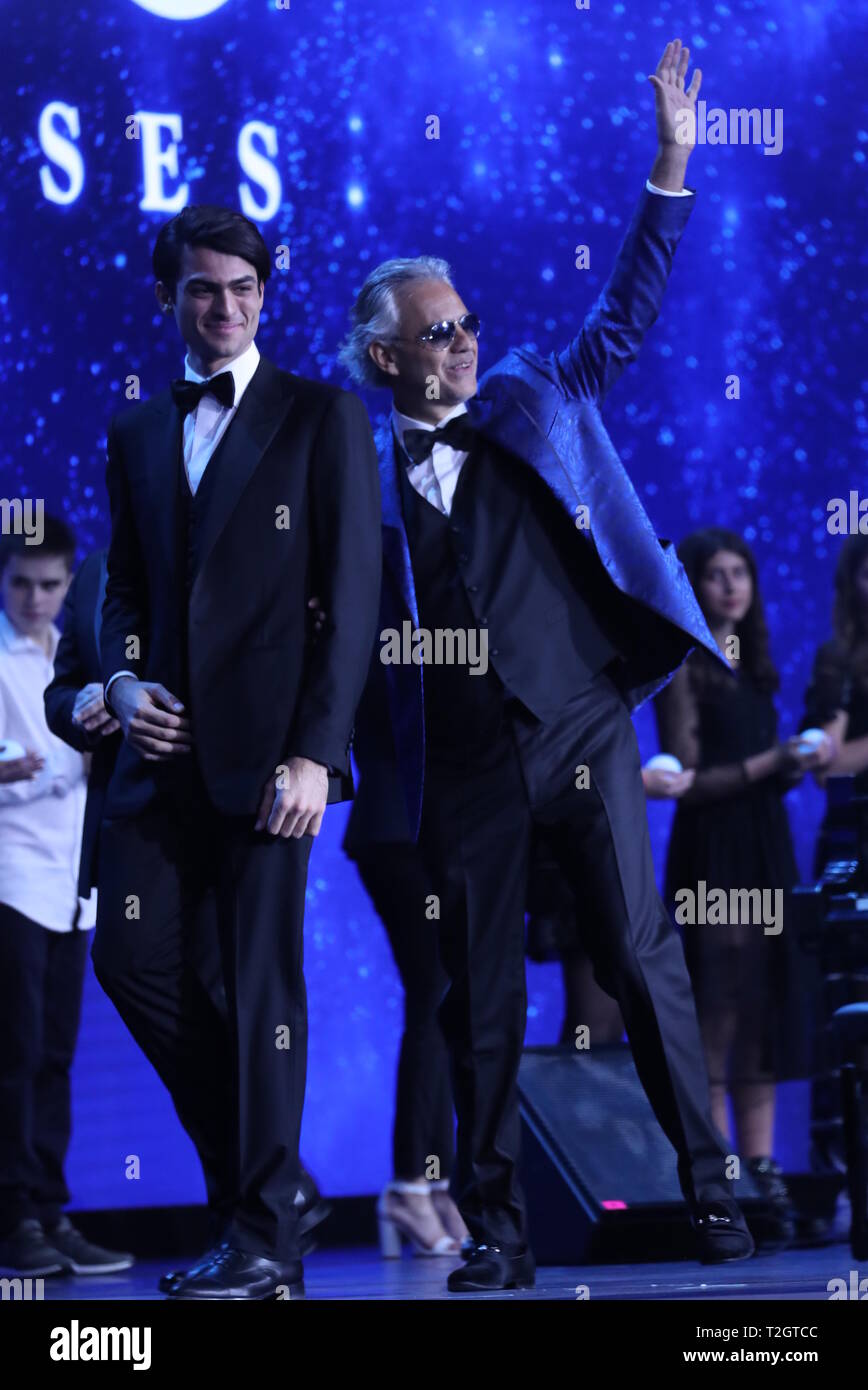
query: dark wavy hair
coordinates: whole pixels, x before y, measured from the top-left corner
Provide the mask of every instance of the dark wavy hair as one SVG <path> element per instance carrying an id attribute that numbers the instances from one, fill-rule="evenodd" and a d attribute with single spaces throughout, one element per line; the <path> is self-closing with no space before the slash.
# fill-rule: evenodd
<path id="1" fill-rule="evenodd" d="M 846 538 L 839 554 L 834 580 L 833 635 L 820 649 L 817 657 L 814 686 L 818 692 L 825 692 L 825 709 L 832 710 L 849 704 L 853 682 L 868 697 L 868 608 L 861 603 L 857 589 L 856 578 L 858 571 L 868 558 L 868 536 L 857 533 Z"/>
<path id="2" fill-rule="evenodd" d="M 268 248 L 255 224 L 238 211 L 214 205 L 189 205 L 162 226 L 154 244 L 152 262 L 155 279 L 165 282 L 174 297 L 180 273 L 184 246 L 202 246 L 243 259 L 256 269 L 259 284 L 264 284 L 271 274 L 271 263 Z"/>
<path id="3" fill-rule="evenodd" d="M 745 617 L 735 626 L 739 640 L 740 666 L 751 678 L 759 690 L 774 692 L 780 687 L 780 676 L 771 658 L 769 637 L 759 585 L 756 561 L 750 546 L 739 534 L 724 528 L 710 527 L 691 533 L 676 546 L 677 553 L 684 566 L 691 585 L 701 606 L 700 586 L 707 564 L 718 551 L 725 550 L 739 555 L 747 564 L 752 582 L 753 599 Z M 698 646 L 690 657 L 691 669 L 699 681 L 715 682 L 728 680 L 722 665 L 704 648 Z"/>
<path id="4" fill-rule="evenodd" d="M 46 513 L 43 518 L 42 528 L 43 534 L 40 544 L 31 544 L 24 534 L 12 533 L 0 537 L 0 575 L 13 557 L 62 559 L 67 571 L 71 571 L 74 565 L 77 543 L 75 532 L 63 519 Z"/>
<path id="5" fill-rule="evenodd" d="M 863 563 L 868 560 L 868 535 L 856 534 L 847 537 L 842 546 L 837 563 L 834 583 L 835 595 L 833 615 L 834 636 L 850 652 L 868 642 L 868 607 L 863 606 L 857 593 L 856 576 Z"/>

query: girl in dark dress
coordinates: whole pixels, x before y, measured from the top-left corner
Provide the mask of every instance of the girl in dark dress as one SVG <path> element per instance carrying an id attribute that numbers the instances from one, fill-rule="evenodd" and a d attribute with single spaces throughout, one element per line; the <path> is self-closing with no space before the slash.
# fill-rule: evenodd
<path id="1" fill-rule="evenodd" d="M 773 1238 L 782 1243 L 792 1238 L 794 1224 L 779 1166 L 772 1157 L 776 1080 L 805 1075 L 810 1065 L 804 1051 L 811 1037 L 799 1015 L 802 1000 L 794 977 L 802 967 L 801 954 L 788 929 L 788 894 L 798 877 L 783 795 L 820 761 L 819 754 L 801 755 L 797 736 L 780 743 L 773 694 L 780 680 L 770 656 L 754 557 L 742 537 L 721 528 L 709 528 L 687 537 L 677 549 L 710 628 L 734 675 L 732 679 L 705 649 L 696 648 L 655 701 L 661 750 L 676 756 L 685 768 L 696 768 L 694 783 L 679 801 L 674 816 L 666 864 L 665 899 L 674 906 L 678 890 L 724 889 L 730 902 L 730 889 L 771 890 L 767 901 L 783 904 L 775 935 L 756 920 L 684 926 L 684 944 L 710 1076 L 713 1118 L 720 1131 L 731 1139 L 727 1095 L 733 1104 L 736 1149 L 773 1208 Z"/>

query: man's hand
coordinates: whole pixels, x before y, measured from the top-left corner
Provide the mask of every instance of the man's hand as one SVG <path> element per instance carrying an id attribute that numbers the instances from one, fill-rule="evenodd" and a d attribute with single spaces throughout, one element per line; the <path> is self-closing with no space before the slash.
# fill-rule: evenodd
<path id="1" fill-rule="evenodd" d="M 0 785 L 25 780 L 33 780 L 46 764 L 43 756 L 32 750 L 28 749 L 23 757 L 7 760 L 0 760 Z"/>
<path id="2" fill-rule="evenodd" d="M 277 769 L 274 777 L 270 779 L 265 788 L 254 828 L 258 830 L 266 828 L 269 833 L 287 838 L 300 838 L 306 834 L 318 836 L 328 795 L 328 771 L 323 765 L 303 757 L 293 757 L 282 767 Z"/>
<path id="3" fill-rule="evenodd" d="M 649 75 L 648 80 L 654 85 L 658 144 L 658 153 L 649 180 L 658 187 L 675 192 L 682 191 L 687 160 L 695 145 L 696 135 L 695 109 L 702 78 L 701 69 L 695 69 L 690 86 L 686 91 L 684 85 L 689 57 L 689 49 L 681 47 L 681 41 L 677 38 L 666 45 L 654 75 Z"/>
<path id="4" fill-rule="evenodd" d="M 183 715 L 184 706 L 160 683 L 139 681 L 130 676 L 121 676 L 113 683 L 110 697 L 125 739 L 147 761 L 164 761 L 190 752 L 192 747 L 191 719 Z"/>
<path id="5" fill-rule="evenodd" d="M 661 149 L 672 146 L 689 150 L 695 146 L 695 107 L 702 80 L 701 69 L 695 69 L 690 86 L 686 90 L 684 85 L 689 59 L 689 48 L 682 48 L 680 39 L 675 39 L 666 45 L 655 73 L 647 78 L 655 87 L 656 115 L 658 141 Z"/>
<path id="6" fill-rule="evenodd" d="M 80 725 L 87 733 L 97 733 L 101 736 L 110 735 L 120 728 L 120 722 L 105 708 L 102 683 L 94 682 L 83 687 L 77 694 L 73 705 L 72 722 Z"/>

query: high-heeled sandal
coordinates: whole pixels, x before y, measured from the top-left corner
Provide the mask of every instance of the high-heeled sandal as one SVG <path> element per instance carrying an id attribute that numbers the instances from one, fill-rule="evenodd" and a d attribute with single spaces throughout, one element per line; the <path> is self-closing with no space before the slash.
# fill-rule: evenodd
<path id="1" fill-rule="evenodd" d="M 400 1258 L 403 1238 L 410 1243 L 415 1253 L 430 1257 L 456 1257 L 460 1252 L 458 1244 L 445 1230 L 431 1198 L 430 1184 L 426 1182 L 415 1182 L 393 1181 L 386 1185 L 377 1203 L 377 1213 L 381 1254 L 385 1258 Z M 387 1201 L 391 1195 L 415 1194 L 428 1197 L 430 1204 L 430 1213 L 442 1233 L 430 1244 L 426 1244 L 420 1231 L 413 1223 L 410 1210 L 401 1211 Z"/>
<path id="2" fill-rule="evenodd" d="M 431 1180 L 429 1185 L 432 1190 L 432 1202 L 444 1228 L 451 1237 L 460 1244 L 461 1253 L 466 1254 L 474 1247 L 474 1241 L 464 1222 L 459 1210 L 451 1196 L 449 1179 Z"/>

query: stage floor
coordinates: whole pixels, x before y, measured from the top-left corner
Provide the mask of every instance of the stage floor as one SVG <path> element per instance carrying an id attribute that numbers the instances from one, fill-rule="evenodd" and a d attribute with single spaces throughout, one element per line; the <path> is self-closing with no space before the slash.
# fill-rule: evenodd
<path id="1" fill-rule="evenodd" d="M 757 1256 L 748 1261 L 710 1268 L 691 1261 L 648 1264 L 541 1267 L 534 1290 L 501 1292 L 485 1296 L 497 1300 L 576 1300 L 578 1287 L 585 1286 L 591 1301 L 621 1299 L 666 1300 L 786 1299 L 828 1301 L 830 1279 L 850 1280 L 850 1271 L 859 1268 L 860 1277 L 868 1276 L 868 1263 L 857 1266 L 847 1243 Z M 316 1251 L 304 1261 L 307 1300 L 397 1300 L 480 1299 L 481 1295 L 448 1295 L 445 1278 L 454 1263 L 445 1259 L 425 1259 L 406 1254 L 399 1260 L 383 1260 L 374 1248 Z M 158 1262 L 142 1262 L 126 1273 L 104 1277 L 46 1278 L 45 1300 L 163 1300 L 155 1285 L 160 1274 L 179 1265 L 177 1257 Z"/>

